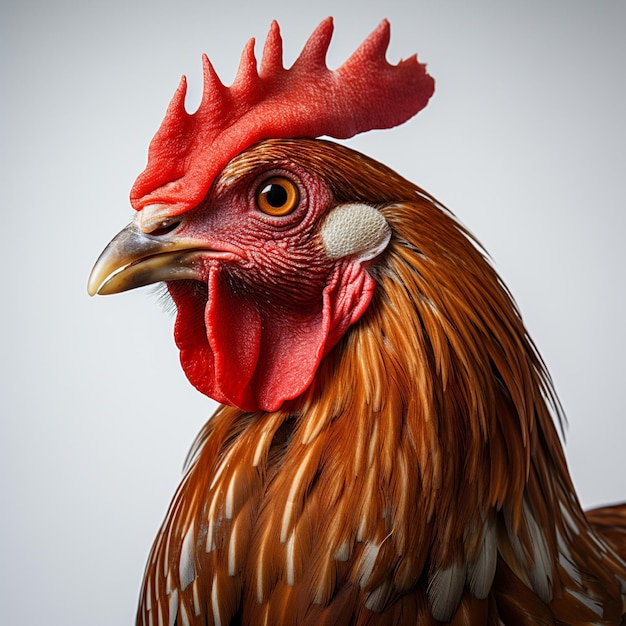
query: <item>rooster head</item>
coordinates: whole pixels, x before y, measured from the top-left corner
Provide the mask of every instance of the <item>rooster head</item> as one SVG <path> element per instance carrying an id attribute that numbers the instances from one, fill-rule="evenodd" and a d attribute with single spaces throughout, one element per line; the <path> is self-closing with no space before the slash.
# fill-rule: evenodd
<path id="1" fill-rule="evenodd" d="M 184 108 L 186 85 L 184 77 L 150 146 L 147 166 L 131 190 L 131 202 L 138 215 L 105 249 L 91 272 L 89 294 L 111 294 L 164 280 L 177 308 L 175 335 L 186 377 L 202 392 L 220 402 L 248 411 L 275 410 L 301 394 L 311 383 L 321 360 L 366 309 L 374 292 L 373 263 L 390 241 L 393 231 L 379 209 L 381 199 L 367 192 L 356 193 L 349 177 L 358 163 L 367 171 L 370 161 L 344 148 L 314 138 L 325 135 L 343 139 L 362 131 L 399 125 L 425 106 L 435 85 L 415 56 L 392 67 L 384 58 L 389 41 L 389 24 L 384 21 L 337 71 L 327 69 L 325 59 L 333 28 L 330 18 L 318 26 L 291 69 L 283 69 L 281 40 L 277 24 L 273 23 L 265 45 L 261 65 L 257 71 L 253 40 L 245 48 L 235 82 L 228 89 L 219 81 L 208 59 L 204 57 L 204 93 L 199 110 L 189 115 Z"/>

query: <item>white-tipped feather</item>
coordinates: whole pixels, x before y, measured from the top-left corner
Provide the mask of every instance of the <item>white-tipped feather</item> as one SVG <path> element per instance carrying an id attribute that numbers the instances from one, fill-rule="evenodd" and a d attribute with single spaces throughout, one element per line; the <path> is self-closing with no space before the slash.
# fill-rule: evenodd
<path id="1" fill-rule="evenodd" d="M 557 529 L 557 545 L 559 553 L 559 562 L 565 571 L 578 587 L 582 587 L 582 578 L 580 572 L 575 564 L 570 551 L 563 539 L 561 534 Z"/>
<path id="2" fill-rule="evenodd" d="M 253 467 L 258 467 L 261 460 L 262 455 L 267 452 L 267 445 L 268 439 L 272 434 L 273 431 L 266 427 L 259 437 L 257 445 L 255 451 L 253 461 Z"/>
<path id="3" fill-rule="evenodd" d="M 194 554 L 195 548 L 194 523 L 192 523 L 186 533 L 182 544 L 179 565 L 179 575 L 181 590 L 184 590 L 195 578 Z"/>
<path id="4" fill-rule="evenodd" d="M 335 560 L 342 562 L 347 562 L 350 557 L 351 551 L 349 542 L 345 539 L 339 546 L 336 551 L 334 556 Z"/>
<path id="5" fill-rule="evenodd" d="M 604 612 L 603 605 L 599 602 L 594 600 L 587 595 L 568 589 L 569 594 L 576 598 L 591 611 L 600 617 L 602 617 Z"/>
<path id="6" fill-rule="evenodd" d="M 493 524 L 486 522 L 483 532 L 483 539 L 480 551 L 477 559 L 473 562 L 468 564 L 468 582 L 471 593 L 478 599 L 483 599 L 487 597 L 491 589 L 496 570 L 497 560 L 497 536 Z"/>
<path id="7" fill-rule="evenodd" d="M 465 565 L 461 564 L 454 564 L 448 567 L 436 569 L 430 577 L 428 584 L 427 593 L 432 614 L 435 619 L 444 622 L 449 620 L 454 614 L 458 606 L 463 591 L 466 575 Z"/>
<path id="8" fill-rule="evenodd" d="M 312 456 L 314 449 L 311 447 L 302 459 L 293 479 L 287 498 L 287 502 L 283 514 L 281 528 L 280 539 L 281 543 L 285 543 L 287 540 L 287 536 L 290 526 L 295 499 L 308 464 Z"/>
<path id="9" fill-rule="evenodd" d="M 173 626 L 177 623 L 178 607 L 179 603 L 178 594 L 178 590 L 174 588 L 174 591 L 170 594 L 169 599 L 169 626 Z"/>
<path id="10" fill-rule="evenodd" d="M 597 546 L 603 555 L 609 552 L 609 548 L 608 547 L 601 537 L 599 537 L 596 533 L 592 533 L 588 535 L 594 542 Z"/>
<path id="11" fill-rule="evenodd" d="M 526 501 L 524 499 L 523 506 L 523 510 L 524 516 L 531 539 L 531 544 L 533 548 L 534 558 L 534 562 L 531 571 L 531 577 L 534 589 L 544 602 L 549 603 L 552 599 L 552 587 L 553 573 L 552 560 L 544 532 L 539 526 Z"/>
<path id="12" fill-rule="evenodd" d="M 382 543 L 378 544 L 371 542 L 367 542 L 364 546 L 360 561 L 358 581 L 361 588 L 364 588 L 368 583 L 376 562 Z"/>
<path id="13" fill-rule="evenodd" d="M 208 527 L 206 539 L 206 545 L 205 549 L 207 553 L 208 553 L 216 549 L 215 536 L 215 518 L 218 499 L 217 497 L 214 497 L 211 503 L 208 514 Z"/>
<path id="14" fill-rule="evenodd" d="M 214 619 L 214 626 L 221 626 L 222 623 L 220 614 L 219 603 L 219 598 L 218 581 L 217 576 L 213 576 L 213 582 L 211 592 L 211 607 Z"/>
<path id="15" fill-rule="evenodd" d="M 561 502 L 559 502 L 559 506 L 561 511 L 561 513 L 565 522 L 569 528 L 574 534 L 576 536 L 580 534 L 580 529 L 572 517 L 567 507 Z"/>
<path id="16" fill-rule="evenodd" d="M 228 554 L 228 572 L 229 576 L 235 576 L 236 571 L 237 567 L 236 558 L 238 530 L 238 522 L 240 518 L 237 518 L 232 528 L 229 541 Z"/>
<path id="17" fill-rule="evenodd" d="M 365 601 L 365 606 L 371 611 L 379 613 L 382 612 L 386 605 L 393 589 L 393 582 L 389 578 L 382 583 L 371 592 L 368 595 Z"/>
<path id="18" fill-rule="evenodd" d="M 235 451 L 235 447 L 229 451 L 229 452 L 225 454 L 216 470 L 212 481 L 210 485 L 210 489 L 213 489 L 226 467 L 230 465 L 232 455 Z"/>
<path id="19" fill-rule="evenodd" d="M 286 564 L 287 584 L 293 587 L 295 580 L 295 567 L 294 562 L 295 538 L 295 534 L 293 530 L 286 545 Z"/>
<path id="20" fill-rule="evenodd" d="M 225 501 L 225 509 L 224 514 L 226 519 L 232 519 L 234 512 L 234 492 L 236 487 L 237 479 L 237 468 L 235 468 L 232 475 L 227 491 Z"/>
<path id="21" fill-rule="evenodd" d="M 201 612 L 201 607 L 199 599 L 198 586 L 198 580 L 196 579 L 193 583 L 192 589 L 193 593 L 194 610 L 196 617 L 200 616 Z"/>
<path id="22" fill-rule="evenodd" d="M 256 595 L 258 604 L 263 604 L 264 600 L 264 589 L 265 563 L 264 558 L 266 554 L 266 544 L 268 540 L 268 536 L 270 529 L 269 525 L 265 530 L 260 546 L 258 550 L 256 568 Z"/>
<path id="23" fill-rule="evenodd" d="M 190 626 L 189 616 L 185 607 L 183 603 L 180 606 L 180 615 L 182 623 L 182 626 Z"/>

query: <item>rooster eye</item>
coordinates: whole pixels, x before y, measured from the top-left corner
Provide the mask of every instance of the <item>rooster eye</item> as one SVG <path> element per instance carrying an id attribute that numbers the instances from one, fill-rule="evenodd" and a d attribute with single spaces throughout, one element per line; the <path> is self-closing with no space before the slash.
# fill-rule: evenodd
<path id="1" fill-rule="evenodd" d="M 289 214 L 297 207 L 299 200 L 299 192 L 297 187 L 290 179 L 283 177 L 271 177 L 263 182 L 258 188 L 256 194 L 256 202 L 259 209 L 266 214 L 274 216 L 283 216 Z"/>

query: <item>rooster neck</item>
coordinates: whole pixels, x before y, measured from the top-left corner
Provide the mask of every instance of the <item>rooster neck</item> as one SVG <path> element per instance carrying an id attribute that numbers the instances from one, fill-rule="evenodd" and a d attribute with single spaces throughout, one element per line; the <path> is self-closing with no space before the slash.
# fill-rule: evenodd
<path id="1" fill-rule="evenodd" d="M 611 617 L 622 613 L 618 575 L 626 576 L 626 571 L 605 543 L 591 531 L 576 501 L 568 498 L 559 480 L 550 486 L 557 499 L 556 509 L 544 503 L 540 510 L 555 517 L 547 525 L 532 506 L 546 497 L 530 478 L 522 496 L 522 516 L 516 527 L 510 501 L 471 513 L 481 481 L 469 480 L 449 493 L 445 487 L 430 491 L 426 483 L 446 480 L 418 470 L 415 454 L 420 445 L 400 419 L 391 424 L 384 410 L 354 416 L 345 411 L 311 427 L 329 408 L 327 400 L 303 404 L 301 413 L 247 414 L 225 407 L 208 423 L 153 549 L 142 593 L 141 610 L 148 624 L 150 611 L 160 611 L 166 624 L 168 614 L 188 617 L 183 623 L 205 623 L 205 615 L 214 616 L 207 623 L 229 623 L 229 619 L 243 619 L 242 623 L 298 624 L 303 613 L 312 617 L 312 623 L 356 623 L 348 616 L 384 614 L 395 611 L 400 617 L 390 623 L 400 625 L 408 613 L 428 623 L 431 615 L 444 620 L 462 607 L 476 617 L 469 623 L 486 624 L 489 610 L 516 616 L 517 599 L 523 598 L 523 617 L 536 624 L 552 610 L 561 617 L 583 614 L 593 623 L 618 623 Z M 337 615 L 347 615 L 345 622 L 334 620 Z M 565 618 L 561 623 L 586 623 Z M 522 623 L 520 614 L 509 623 Z"/>
<path id="2" fill-rule="evenodd" d="M 434 223 L 430 214 L 428 226 L 443 229 L 453 253 L 436 266 L 429 251 L 395 240 L 377 273 L 378 287 L 368 311 L 321 363 L 312 385 L 302 396 L 275 413 L 247 413 L 223 406 L 202 431 L 186 474 L 154 546 L 142 593 L 144 617 L 156 606 L 178 612 L 189 623 L 204 610 L 219 624 L 238 618 L 242 623 L 376 623 L 376 615 L 397 615 L 384 623 L 448 621 L 459 611 L 474 616 L 466 623 L 497 623 L 496 615 L 507 615 L 510 623 L 552 623 L 552 615 L 562 623 L 616 623 L 623 610 L 621 596 L 626 566 L 587 522 L 575 495 L 552 418 L 550 382 L 505 289 L 476 249 L 449 224 Z M 459 262 L 473 280 L 455 285 Z M 402 220 L 402 207 L 395 206 L 389 221 Z M 402 222 L 392 226 L 411 241 Z"/>

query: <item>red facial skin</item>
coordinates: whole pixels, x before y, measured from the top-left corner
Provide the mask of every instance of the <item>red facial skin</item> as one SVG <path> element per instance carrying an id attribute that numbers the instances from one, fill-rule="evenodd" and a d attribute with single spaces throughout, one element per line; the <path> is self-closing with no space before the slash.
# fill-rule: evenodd
<path id="1" fill-rule="evenodd" d="M 348 258 L 333 260 L 328 258 L 319 231 L 320 219 L 332 205 L 332 193 L 320 178 L 292 163 L 278 167 L 274 164 L 237 177 L 224 173 L 198 207 L 182 217 L 175 235 L 203 240 L 217 254 L 207 253 L 195 264 L 198 281 L 174 281 L 167 285 L 178 309 L 175 338 L 181 353 L 181 362 L 188 378 L 200 391 L 219 401 L 250 411 L 278 409 L 284 402 L 301 394 L 311 382 L 321 359 L 365 310 L 373 293 L 374 281 L 361 264 Z M 293 212 L 281 217 L 267 215 L 258 208 L 255 196 L 266 179 L 282 175 L 294 182 L 299 190 L 299 203 Z"/>

